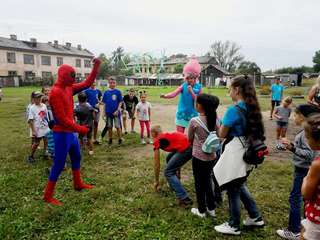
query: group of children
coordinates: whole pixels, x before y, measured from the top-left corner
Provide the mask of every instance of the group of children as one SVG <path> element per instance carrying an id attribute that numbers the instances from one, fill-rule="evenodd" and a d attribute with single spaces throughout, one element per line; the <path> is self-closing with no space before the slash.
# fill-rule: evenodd
<path id="1" fill-rule="evenodd" d="M 170 186 L 174 191 L 180 205 L 186 207 L 192 206 L 193 202 L 180 182 L 180 168 L 191 159 L 198 208 L 191 208 L 191 212 L 198 217 L 215 216 L 215 210 L 218 199 L 215 191 L 217 187 L 227 192 L 230 214 L 228 221 L 214 227 L 217 232 L 234 235 L 240 235 L 240 202 L 242 202 L 249 215 L 243 222 L 244 226 L 259 227 L 265 225 L 262 216 L 246 185 L 246 181 L 254 167 L 242 160 L 247 147 L 242 143 L 249 139 L 265 140 L 262 116 L 252 79 L 246 75 L 234 78 L 230 88 L 230 96 L 234 104 L 228 108 L 221 122 L 217 114 L 219 99 L 214 96 L 195 91 L 187 84 L 186 89 L 182 88 L 178 92 L 190 94 L 190 100 L 194 101 L 194 108 L 197 114 L 188 119 L 188 135 L 184 134 L 180 127 L 173 133 L 163 132 L 160 126 L 150 127 L 151 115 L 151 104 L 147 101 L 145 92 L 140 92 L 140 103 L 132 90 L 123 98 L 120 90 L 116 89 L 115 79 L 109 78 L 109 89 L 102 94 L 93 84 L 91 88 L 78 94 L 78 103 L 74 110 L 75 120 L 81 125 L 87 126 L 90 130 L 86 136 L 79 136 L 81 144 L 88 147 L 90 156 L 93 154 L 93 143 L 99 144 L 97 137 L 97 128 L 100 117 L 100 105 L 104 106 L 102 114 L 106 122 L 106 126 L 101 135 L 103 139 L 108 130 L 109 144 L 112 144 L 112 131 L 114 125 L 117 130 L 118 144 L 122 144 L 122 126 L 127 135 L 127 125 L 123 123 L 129 118 L 131 122 L 131 132 L 134 132 L 135 112 L 137 114 L 141 129 L 140 135 L 142 144 L 149 143 L 154 145 L 155 190 L 160 190 L 160 148 L 168 153 L 164 174 Z M 298 239 L 303 236 L 307 239 L 320 239 L 320 160 L 318 152 L 320 148 L 320 112 L 319 107 L 308 104 L 301 105 L 296 107 L 293 114 L 295 124 L 301 127 L 293 143 L 285 137 L 291 111 L 292 98 L 287 97 L 281 100 L 281 105 L 275 108 L 271 116 L 277 120 L 277 149 L 293 152 L 294 175 L 292 188 L 289 199 L 290 206 L 288 227 L 276 231 L 279 236 L 286 239 Z M 31 153 L 28 158 L 29 163 L 34 162 L 34 155 L 42 139 L 44 143 L 44 155 L 53 157 L 54 153 L 52 145 L 52 132 L 50 128 L 53 123 L 52 114 L 48 100 L 50 88 L 44 87 L 41 92 L 32 92 L 31 101 L 27 109 L 27 120 L 30 127 L 30 135 L 32 139 Z M 225 140 L 220 148 L 208 153 L 203 149 L 208 136 L 213 133 L 217 134 L 220 138 Z M 301 235 L 301 213 L 302 199 L 305 199 L 305 215 L 306 219 L 302 221 L 303 235 Z M 147 140 L 144 139 L 144 127 L 147 131 Z M 176 124 L 180 123 L 182 119 L 177 119 Z M 189 96 L 183 96 L 184 101 Z"/>
<path id="2" fill-rule="evenodd" d="M 243 163 L 242 155 L 245 151 L 242 141 L 249 138 L 247 137 L 265 140 L 261 111 L 251 79 L 245 76 L 240 76 L 233 79 L 230 91 L 230 96 L 235 104 L 228 108 L 221 122 L 217 120 L 216 110 L 219 104 L 219 99 L 214 96 L 201 93 L 197 95 L 195 107 L 200 116 L 192 118 L 189 123 L 188 136 L 178 131 L 173 133 L 163 132 L 160 126 L 153 126 L 152 131 L 152 136 L 154 140 L 155 191 L 159 191 L 160 187 L 159 177 L 160 169 L 160 148 L 168 153 L 164 174 L 171 188 L 175 192 L 179 205 L 186 207 L 193 206 L 193 202 L 180 182 L 179 169 L 191 159 L 194 178 L 197 203 L 198 208 L 190 208 L 193 214 L 200 217 L 215 216 L 215 210 L 218 200 L 215 191 L 216 186 L 226 191 L 229 199 L 229 221 L 214 228 L 217 232 L 234 235 L 240 235 L 240 200 L 248 212 L 249 217 L 243 221 L 243 225 L 253 227 L 260 227 L 264 225 L 263 218 L 245 184 L 246 180 L 253 168 Z M 272 111 L 272 117 L 276 119 L 277 129 L 277 149 L 292 152 L 294 169 L 292 189 L 289 198 L 290 207 L 287 227 L 276 231 L 279 236 L 285 239 L 320 239 L 320 160 L 319 156 L 320 144 L 320 107 L 309 104 L 303 104 L 296 107 L 293 112 L 294 123 L 301 128 L 297 134 L 293 142 L 286 138 L 286 133 L 291 112 L 292 97 L 281 98 L 280 99 L 281 104 Z M 204 151 L 204 144 L 209 135 L 213 131 L 217 132 L 220 138 L 225 140 L 222 145 L 222 155 L 218 159 L 219 151 L 209 154 Z M 304 198 L 305 204 L 305 218 L 301 223 L 301 209 Z M 245 121 L 240 113 L 243 109 L 246 113 Z M 212 169 L 215 176 L 212 180 Z"/>
<path id="3" fill-rule="evenodd" d="M 108 144 L 111 145 L 113 141 L 113 128 L 116 129 L 119 145 L 123 142 L 122 135 L 124 129 L 124 134 L 128 134 L 127 127 L 127 120 L 130 119 L 131 133 L 135 133 L 135 120 L 137 115 L 140 125 L 140 134 L 141 144 L 152 144 L 150 123 L 151 119 L 151 105 L 147 100 L 147 95 L 145 91 L 140 92 L 139 101 L 134 89 L 130 89 L 127 94 L 123 97 L 121 91 L 116 88 L 116 82 L 114 78 L 110 77 L 108 81 L 109 85 L 109 89 L 102 94 L 100 90 L 96 88 L 96 82 L 90 88 L 78 94 L 77 97 L 78 102 L 75 104 L 74 111 L 75 121 L 82 126 L 86 126 L 90 129 L 85 136 L 79 135 L 80 144 L 84 150 L 88 148 L 88 154 L 93 156 L 93 144 L 100 144 L 108 131 Z M 53 158 L 54 152 L 52 133 L 50 127 L 54 122 L 48 99 L 50 90 L 50 87 L 43 87 L 41 92 L 36 91 L 31 93 L 31 99 L 30 103 L 27 107 L 26 116 L 30 129 L 30 135 L 32 139 L 32 148 L 31 153 L 27 159 L 30 163 L 34 162 L 34 155 L 39 146 L 41 139 L 44 143 L 44 156 Z M 101 133 L 100 142 L 98 139 L 98 127 L 101 113 L 100 106 L 103 108 L 102 117 L 107 122 Z M 145 128 L 147 133 L 145 140 Z"/>

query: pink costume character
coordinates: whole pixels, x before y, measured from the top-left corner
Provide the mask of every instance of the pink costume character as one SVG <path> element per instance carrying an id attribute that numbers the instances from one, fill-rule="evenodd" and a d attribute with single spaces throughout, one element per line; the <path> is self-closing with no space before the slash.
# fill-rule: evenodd
<path id="1" fill-rule="evenodd" d="M 167 99 L 173 98 L 180 94 L 180 97 L 176 114 L 176 120 L 175 118 L 176 127 L 176 131 L 184 133 L 186 127 L 188 127 L 190 119 L 194 117 L 199 115 L 195 108 L 195 101 L 197 96 L 202 93 L 202 85 L 198 81 L 201 71 L 201 67 L 197 60 L 193 57 L 184 67 L 183 71 L 185 82 L 174 91 L 170 93 L 160 96 Z"/>

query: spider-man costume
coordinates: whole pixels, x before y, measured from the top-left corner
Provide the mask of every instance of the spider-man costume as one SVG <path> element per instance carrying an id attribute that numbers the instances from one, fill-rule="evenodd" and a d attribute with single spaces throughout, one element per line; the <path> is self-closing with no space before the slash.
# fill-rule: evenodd
<path id="1" fill-rule="evenodd" d="M 80 83 L 75 83 L 75 76 L 76 74 L 74 68 L 65 64 L 59 67 L 58 72 L 58 78 L 50 93 L 49 101 L 54 117 L 54 121 L 53 134 L 55 146 L 55 155 L 53 164 L 43 198 L 45 201 L 54 205 L 62 205 L 61 202 L 53 197 L 55 186 L 59 176 L 64 168 L 67 155 L 69 153 L 72 165 L 73 179 L 74 187 L 76 190 L 89 189 L 94 186 L 86 184 L 81 180 L 80 167 L 81 154 L 77 134 L 85 135 L 89 130 L 87 127 L 76 124 L 74 120 L 74 114 L 73 95 L 74 95 L 90 87 L 96 78 L 101 61 L 98 58 L 93 59 L 94 66 L 90 74 L 86 80 Z"/>

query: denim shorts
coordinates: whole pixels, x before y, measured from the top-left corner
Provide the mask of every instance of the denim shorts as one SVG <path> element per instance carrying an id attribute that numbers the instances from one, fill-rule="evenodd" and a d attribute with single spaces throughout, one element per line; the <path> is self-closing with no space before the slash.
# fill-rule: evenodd
<path id="1" fill-rule="evenodd" d="M 280 128 L 288 128 L 288 122 L 285 122 L 277 121 L 277 127 Z"/>

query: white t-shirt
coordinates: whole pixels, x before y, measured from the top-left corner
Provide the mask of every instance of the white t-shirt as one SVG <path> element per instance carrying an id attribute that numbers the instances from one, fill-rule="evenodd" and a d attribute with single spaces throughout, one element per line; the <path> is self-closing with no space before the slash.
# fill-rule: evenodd
<path id="1" fill-rule="evenodd" d="M 30 107 L 29 112 L 28 121 L 33 119 L 33 123 L 36 134 L 36 137 L 40 138 L 45 136 L 49 130 L 48 123 L 48 113 L 47 108 L 45 104 L 41 103 L 40 105 L 36 105 L 34 104 Z"/>
<path id="2" fill-rule="evenodd" d="M 151 104 L 148 102 L 144 102 L 146 103 L 139 102 L 136 107 L 138 115 L 138 119 L 142 121 L 149 121 L 150 119 L 149 113 L 149 109 L 151 109 Z"/>

